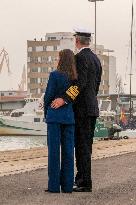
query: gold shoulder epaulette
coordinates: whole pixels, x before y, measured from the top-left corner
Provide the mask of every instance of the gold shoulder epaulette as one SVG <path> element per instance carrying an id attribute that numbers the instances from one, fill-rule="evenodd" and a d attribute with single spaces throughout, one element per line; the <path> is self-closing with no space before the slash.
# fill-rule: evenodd
<path id="1" fill-rule="evenodd" d="M 68 96 L 72 98 L 72 100 L 76 100 L 75 99 L 78 95 L 79 93 L 78 86 L 70 86 L 70 87 L 66 92 Z"/>

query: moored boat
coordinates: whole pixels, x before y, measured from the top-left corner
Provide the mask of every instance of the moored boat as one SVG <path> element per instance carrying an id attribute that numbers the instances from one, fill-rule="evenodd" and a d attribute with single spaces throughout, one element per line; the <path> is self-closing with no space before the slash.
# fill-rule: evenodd
<path id="1" fill-rule="evenodd" d="M 18 136 L 25 135 L 30 135 L 28 136 L 34 135 L 39 136 L 43 135 L 47 135 L 47 131 L 45 121 L 44 123 L 44 119 L 43 110 L 39 110 L 38 107 L 38 100 L 40 99 L 33 98 L 29 98 L 27 99 L 26 100 L 26 106 L 25 104 L 24 108 L 18 109 L 11 112 L 10 116 L 0 116 L 0 135 L 2 136 L 7 135 L 20 135 Z"/>

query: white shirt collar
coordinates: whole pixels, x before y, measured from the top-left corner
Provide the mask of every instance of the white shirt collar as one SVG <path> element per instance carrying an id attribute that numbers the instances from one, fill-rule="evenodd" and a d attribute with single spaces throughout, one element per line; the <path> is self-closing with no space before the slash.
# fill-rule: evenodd
<path id="1" fill-rule="evenodd" d="M 78 52 L 78 53 L 82 51 L 82 50 L 86 48 L 91 48 L 89 47 L 83 47 L 79 49 Z"/>

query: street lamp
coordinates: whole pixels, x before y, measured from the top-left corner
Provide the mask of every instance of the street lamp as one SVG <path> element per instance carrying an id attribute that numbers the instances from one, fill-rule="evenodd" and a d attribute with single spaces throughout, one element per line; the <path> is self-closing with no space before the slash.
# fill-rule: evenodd
<path id="1" fill-rule="evenodd" d="M 95 4 L 95 54 L 96 52 L 96 2 L 99 1 L 105 1 L 103 0 L 87 0 L 90 2 L 94 2 Z"/>

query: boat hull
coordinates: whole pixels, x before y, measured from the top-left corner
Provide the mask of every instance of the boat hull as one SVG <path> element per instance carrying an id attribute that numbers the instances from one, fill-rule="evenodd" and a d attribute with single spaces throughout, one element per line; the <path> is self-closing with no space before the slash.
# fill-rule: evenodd
<path id="1" fill-rule="evenodd" d="M 45 123 L 44 122 L 38 123 L 27 122 L 26 124 L 26 122 L 16 121 L 0 119 L 0 136 L 17 136 L 15 135 L 22 136 L 46 136 L 47 134 L 47 127 Z"/>

